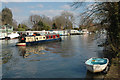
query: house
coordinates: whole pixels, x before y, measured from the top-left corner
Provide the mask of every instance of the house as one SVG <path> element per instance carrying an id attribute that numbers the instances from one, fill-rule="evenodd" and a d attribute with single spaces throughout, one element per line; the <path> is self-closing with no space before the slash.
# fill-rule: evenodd
<path id="1" fill-rule="evenodd" d="M 0 39 L 4 38 L 9 34 L 13 32 L 13 26 L 12 26 L 8 24 L 6 25 L 0 25 Z"/>
<path id="2" fill-rule="evenodd" d="M 84 33 L 88 33 L 90 32 L 86 29 L 82 29 L 81 31 L 84 35 Z"/>
<path id="3" fill-rule="evenodd" d="M 13 26 L 12 26 L 8 24 L 9 25 L 1 25 L 0 28 L 0 32 L 5 33 L 6 32 L 11 33 L 13 30 Z"/>

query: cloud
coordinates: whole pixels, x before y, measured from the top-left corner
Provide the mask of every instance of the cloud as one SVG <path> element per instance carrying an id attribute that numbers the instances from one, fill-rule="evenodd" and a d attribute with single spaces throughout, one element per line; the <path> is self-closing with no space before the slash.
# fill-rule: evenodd
<path id="1" fill-rule="evenodd" d="M 72 8 L 68 5 L 64 5 L 62 6 L 61 7 L 61 8 L 65 9 L 69 9 Z"/>
<path id="2" fill-rule="evenodd" d="M 41 11 L 37 10 L 31 10 L 30 13 L 32 14 L 45 15 L 51 18 L 55 16 L 60 15 L 61 12 L 65 10 L 45 10 Z"/>
<path id="3" fill-rule="evenodd" d="M 49 17 L 52 18 L 59 15 L 64 11 L 66 10 L 42 10 L 44 11 L 36 10 L 31 10 L 30 12 L 31 14 L 44 15 Z M 77 16 L 79 14 L 77 12 L 71 11 L 66 11 L 72 13 L 73 13 L 73 15 Z"/>
<path id="4" fill-rule="evenodd" d="M 17 21 L 17 23 L 19 23 L 23 22 L 23 21 L 28 19 L 28 16 L 13 16 L 13 19 Z"/>
<path id="5" fill-rule="evenodd" d="M 19 13 L 23 11 L 19 8 L 17 7 L 13 7 L 15 8 L 8 8 L 11 9 L 13 13 Z"/>
<path id="6" fill-rule="evenodd" d="M 8 4 L 8 2 L 4 2 L 4 4 Z"/>
<path id="7" fill-rule="evenodd" d="M 30 8 L 43 8 L 43 5 L 41 4 L 39 4 L 35 6 L 27 6 Z"/>
<path id="8" fill-rule="evenodd" d="M 39 4 L 40 5 L 36 5 L 38 6 L 36 7 L 43 8 L 43 5 Z"/>

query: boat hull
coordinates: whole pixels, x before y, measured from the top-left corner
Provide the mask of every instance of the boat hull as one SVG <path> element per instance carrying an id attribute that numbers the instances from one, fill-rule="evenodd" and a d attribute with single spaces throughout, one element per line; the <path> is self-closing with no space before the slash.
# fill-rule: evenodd
<path id="1" fill-rule="evenodd" d="M 101 72 L 106 68 L 107 64 L 103 65 L 91 65 L 93 66 L 89 65 L 86 66 L 89 71 L 94 73 L 99 72 Z"/>
<path id="2" fill-rule="evenodd" d="M 105 64 L 101 64 L 103 65 L 98 64 L 90 65 L 86 63 L 88 61 L 85 62 L 86 66 L 89 71 L 94 73 L 98 72 L 102 72 L 104 70 L 106 70 L 104 69 L 108 66 L 109 60 L 106 58 L 103 59 L 107 59 L 107 63 Z"/>
<path id="3" fill-rule="evenodd" d="M 59 38 L 53 39 L 49 39 L 37 41 L 28 42 L 22 43 L 17 43 L 16 46 L 26 46 L 33 45 L 41 43 L 49 42 L 56 41 L 61 41 L 61 37 Z"/>
<path id="4" fill-rule="evenodd" d="M 26 46 L 26 43 L 17 43 L 16 46 Z"/>

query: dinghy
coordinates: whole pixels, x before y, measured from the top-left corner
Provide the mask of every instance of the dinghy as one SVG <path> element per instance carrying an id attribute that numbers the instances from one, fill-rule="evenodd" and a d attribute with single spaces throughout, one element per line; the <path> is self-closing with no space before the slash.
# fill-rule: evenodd
<path id="1" fill-rule="evenodd" d="M 109 60 L 106 58 L 98 58 L 92 57 L 94 58 L 91 58 L 85 62 L 86 66 L 88 70 L 94 73 L 97 72 L 101 72 L 108 68 L 108 66 Z"/>

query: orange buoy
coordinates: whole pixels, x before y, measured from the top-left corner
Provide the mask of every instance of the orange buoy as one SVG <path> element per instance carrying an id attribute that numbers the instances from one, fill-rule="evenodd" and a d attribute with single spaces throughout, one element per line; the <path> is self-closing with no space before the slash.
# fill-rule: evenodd
<path id="1" fill-rule="evenodd" d="M 21 39 L 24 40 L 24 38 Z"/>

